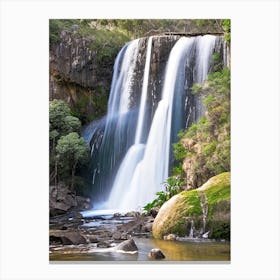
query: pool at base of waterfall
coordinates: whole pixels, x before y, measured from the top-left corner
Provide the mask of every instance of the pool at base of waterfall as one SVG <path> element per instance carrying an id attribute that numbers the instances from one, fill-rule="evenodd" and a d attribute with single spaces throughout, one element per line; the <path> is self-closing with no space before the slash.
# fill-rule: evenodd
<path id="1" fill-rule="evenodd" d="M 195 239 L 186 241 L 168 241 L 149 238 L 136 238 L 135 236 L 134 240 L 138 248 L 138 252 L 132 254 L 117 252 L 113 250 L 98 248 L 93 244 L 79 245 L 63 245 L 50 247 L 50 261 L 75 261 L 82 261 L 123 262 L 153 261 L 158 262 L 158 260 L 150 260 L 148 256 L 151 249 L 158 248 L 162 251 L 166 258 L 159 260 L 165 262 L 171 261 L 204 262 L 218 262 L 222 261 L 226 262 L 230 262 L 230 243 L 226 241 L 196 240 Z"/>

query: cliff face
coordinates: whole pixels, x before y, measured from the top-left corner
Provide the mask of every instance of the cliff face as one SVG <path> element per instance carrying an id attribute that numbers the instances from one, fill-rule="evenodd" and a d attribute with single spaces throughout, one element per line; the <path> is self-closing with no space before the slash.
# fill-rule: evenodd
<path id="1" fill-rule="evenodd" d="M 83 123 L 87 123 L 106 114 L 108 100 L 113 73 L 114 62 L 120 48 L 117 46 L 112 47 L 110 53 L 104 53 L 104 49 L 95 46 L 94 37 L 83 37 L 76 32 L 62 31 L 60 35 L 60 40 L 50 46 L 50 59 L 49 64 L 50 68 L 49 85 L 49 100 L 61 99 L 69 103 L 76 115 L 80 118 Z M 180 36 L 155 36 L 153 39 L 153 53 L 151 59 L 149 90 L 150 94 L 147 100 L 152 107 L 148 118 L 152 118 L 161 94 L 163 83 L 164 70 L 170 51 Z M 139 41 L 139 51 L 133 88 L 134 93 L 131 97 L 131 108 L 140 101 L 143 73 L 145 65 L 146 50 L 148 38 L 147 36 Z"/>
<path id="2" fill-rule="evenodd" d="M 83 37 L 77 33 L 62 31 L 60 35 L 60 41 L 50 46 L 50 59 L 49 63 L 50 67 L 49 86 L 50 95 L 49 96 L 50 100 L 57 99 L 62 99 L 70 104 L 77 115 L 84 123 L 105 114 L 108 97 L 112 76 L 114 60 L 118 50 L 112 49 L 112 53 L 108 56 L 101 55 L 102 50 L 94 48 L 94 38 Z"/>

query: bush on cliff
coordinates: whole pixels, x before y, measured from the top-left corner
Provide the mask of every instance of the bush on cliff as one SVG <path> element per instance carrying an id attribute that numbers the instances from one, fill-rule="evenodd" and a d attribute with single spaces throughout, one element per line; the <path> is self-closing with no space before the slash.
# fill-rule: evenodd
<path id="1" fill-rule="evenodd" d="M 179 134 L 180 141 L 173 145 L 175 157 L 181 167 L 182 174 L 188 189 L 192 188 L 196 188 L 211 177 L 220 173 L 230 170 L 230 72 L 228 68 L 225 68 L 221 71 L 209 74 L 208 79 L 203 85 L 194 85 L 193 88 L 194 93 L 203 96 L 204 105 L 206 109 L 206 114 L 198 122 L 193 124 L 185 131 L 181 131 Z"/>

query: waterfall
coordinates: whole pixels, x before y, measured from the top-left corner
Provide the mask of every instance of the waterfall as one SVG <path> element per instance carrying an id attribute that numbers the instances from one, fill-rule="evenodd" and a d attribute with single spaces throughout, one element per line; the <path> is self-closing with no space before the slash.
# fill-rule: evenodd
<path id="1" fill-rule="evenodd" d="M 194 238 L 194 222 L 195 221 L 191 220 L 190 230 L 189 234 L 189 238 L 192 238 L 190 239 Z"/>
<path id="2" fill-rule="evenodd" d="M 145 146 L 146 145 L 140 144 L 142 133 L 143 125 L 145 117 L 145 107 L 147 99 L 148 83 L 149 76 L 151 55 L 152 45 L 152 37 L 150 37 L 148 42 L 144 74 L 140 106 L 135 138 L 134 144 L 130 147 L 123 160 L 116 176 L 109 199 L 107 203 L 107 207 L 115 209 L 117 208 L 119 209 L 123 208 L 128 209 L 132 208 L 126 205 L 122 207 L 120 206 L 124 203 L 120 202 L 121 198 L 118 195 L 123 194 L 128 190 L 133 178 L 135 170 L 137 166 L 143 157 Z"/>
<path id="3" fill-rule="evenodd" d="M 124 153 L 131 144 L 131 140 L 134 134 L 135 118 L 135 112 L 130 110 L 130 97 L 134 81 L 135 71 L 139 48 L 139 38 L 126 44 L 119 53 L 115 61 L 114 68 L 114 72 L 111 86 L 107 117 L 102 142 L 96 157 L 93 157 L 94 166 L 93 175 L 94 194 L 99 200 L 103 200 L 110 190 L 113 182 L 112 179 L 114 173 Z M 111 177 L 107 175 L 111 173 Z"/>
<path id="4" fill-rule="evenodd" d="M 194 39 L 182 37 L 184 38 L 179 39 L 171 51 L 166 68 L 162 98 L 159 103 L 153 119 L 148 138 L 143 159 L 137 166 L 136 170 L 130 185 L 129 189 L 126 193 L 122 201 L 124 208 L 129 208 L 133 206 L 142 206 L 154 199 L 155 193 L 163 189 L 163 182 L 167 179 L 168 175 L 170 148 L 171 123 L 173 99 L 176 89 L 176 82 L 178 75 L 185 63 L 184 58 L 192 46 Z"/>
<path id="5" fill-rule="evenodd" d="M 145 107 L 147 99 L 148 85 L 149 76 L 150 68 L 151 55 L 152 45 L 152 41 L 153 37 L 150 37 L 148 41 L 147 50 L 146 60 L 145 65 L 143 83 L 141 98 L 140 108 L 139 111 L 139 115 L 137 125 L 135 140 L 135 144 L 140 144 L 141 140 L 143 125 L 145 117 Z"/>
<path id="6" fill-rule="evenodd" d="M 185 128 L 204 114 L 202 101 L 191 94 L 192 83 L 201 83 L 206 79 L 209 70 L 217 36 L 206 35 L 204 36 L 175 38 L 166 63 L 160 66 L 165 68 L 164 75 L 160 79 L 164 80 L 160 89 L 155 89 L 151 82 L 155 69 L 155 60 L 159 54 L 154 50 L 153 43 L 157 36 L 151 37 L 147 40 L 137 39 L 125 45 L 116 58 L 104 133 L 102 141 L 95 158 L 94 181 L 94 188 L 99 190 L 100 198 L 106 201 L 102 207 L 107 209 L 126 210 L 135 210 L 152 201 L 155 197 L 156 192 L 163 190 L 163 185 L 169 174 L 171 158 L 171 144 L 176 141 L 176 136 L 180 129 Z M 145 56 L 145 64 L 140 63 L 141 58 Z M 155 109 L 150 111 L 151 101 Z"/>

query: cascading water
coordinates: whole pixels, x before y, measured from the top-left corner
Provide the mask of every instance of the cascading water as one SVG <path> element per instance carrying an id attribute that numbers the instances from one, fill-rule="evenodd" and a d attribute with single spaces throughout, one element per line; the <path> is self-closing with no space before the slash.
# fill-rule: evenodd
<path id="1" fill-rule="evenodd" d="M 111 88 L 105 127 L 101 144 L 96 157 L 93 156 L 94 167 L 93 176 L 94 194 L 101 202 L 110 191 L 113 182 L 112 180 L 115 170 L 119 163 L 124 153 L 131 144 L 131 140 L 134 136 L 134 131 L 135 121 L 134 112 L 129 110 L 129 104 L 134 80 L 136 63 L 138 55 L 138 49 L 139 39 L 137 39 L 124 46 L 117 56 L 114 67 L 114 73 Z M 107 175 L 111 173 L 111 177 Z"/>
<path id="2" fill-rule="evenodd" d="M 170 141 L 171 123 L 173 99 L 176 87 L 176 80 L 185 63 L 184 58 L 186 54 L 191 48 L 194 41 L 193 37 L 190 39 L 182 37 L 176 44 L 171 51 L 167 65 L 164 84 L 161 101 L 159 103 L 153 119 L 145 149 L 143 158 L 137 165 L 133 174 L 132 179 L 124 195 L 120 200 L 117 207 L 124 210 L 140 207 L 146 204 L 152 200 L 156 192 L 161 190 L 163 182 L 168 176 Z"/>
<path id="3" fill-rule="evenodd" d="M 153 74 L 155 52 L 152 41 L 157 40 L 156 36 L 148 38 L 146 45 L 145 65 L 142 77 L 142 86 L 140 92 L 135 95 L 136 71 L 139 76 L 140 70 L 139 66 L 140 48 L 143 39 L 131 41 L 120 52 L 116 58 L 105 129 L 103 139 L 96 158 L 97 165 L 95 170 L 98 175 L 98 182 L 94 182 L 94 189 L 99 188 L 104 203 L 102 207 L 109 209 L 114 209 L 122 211 L 133 210 L 143 206 L 155 198 L 155 193 L 163 189 L 163 182 L 168 178 L 171 160 L 170 155 L 171 143 L 176 141 L 176 136 L 180 129 L 185 128 L 193 122 L 198 120 L 204 112 L 202 102 L 190 93 L 193 83 L 201 83 L 206 79 L 211 63 L 211 58 L 218 40 L 221 41 L 222 55 L 224 57 L 223 43 L 220 37 L 210 35 L 206 36 L 174 38 L 176 42 L 171 51 L 165 69 L 159 101 L 156 106 L 150 122 L 146 116 L 149 111 L 149 101 L 154 93 L 150 80 Z M 132 106 L 131 101 L 139 93 L 140 99 Z"/>
<path id="4" fill-rule="evenodd" d="M 145 117 L 145 107 L 147 99 L 148 83 L 150 67 L 151 52 L 152 46 L 152 37 L 150 37 L 148 42 L 144 74 L 142 91 L 140 105 L 139 113 L 134 144 L 129 149 L 124 158 L 116 176 L 109 199 L 107 203 L 107 207 L 115 209 L 130 209 L 125 204 L 123 207 L 123 203 L 119 197 L 119 194 L 125 194 L 127 189 L 131 189 L 128 187 L 132 181 L 136 167 L 143 157 L 145 147 L 146 146 L 140 143 L 142 137 L 142 133 Z"/>

